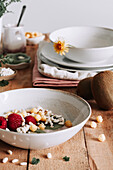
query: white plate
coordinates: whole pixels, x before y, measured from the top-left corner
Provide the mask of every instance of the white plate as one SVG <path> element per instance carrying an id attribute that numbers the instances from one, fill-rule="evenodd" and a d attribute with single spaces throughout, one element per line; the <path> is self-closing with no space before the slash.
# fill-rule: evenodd
<path id="1" fill-rule="evenodd" d="M 113 57 L 112 57 L 108 60 L 102 62 L 96 63 L 81 63 L 72 61 L 68 59 L 64 56 L 59 55 L 54 51 L 53 44 L 51 43 L 46 44 L 43 48 L 42 48 L 40 52 L 42 53 L 44 57 L 53 62 L 61 65 L 64 66 L 75 68 L 85 69 L 89 69 L 94 68 L 92 69 L 97 69 L 101 67 L 102 68 L 109 67 L 113 67 Z"/>
<path id="2" fill-rule="evenodd" d="M 0 116 L 2 116 L 4 112 L 8 112 L 10 110 L 18 109 L 16 110 L 24 109 L 41 106 L 46 109 L 50 110 L 55 114 L 62 114 L 62 116 L 73 123 L 73 125 L 71 128 L 67 128 L 62 130 L 55 131 L 47 133 L 38 134 L 34 133 L 30 134 L 23 134 L 15 132 L 8 131 L 1 129 L 0 130 L 0 139 L 9 144 L 17 147 L 29 149 L 41 149 L 48 148 L 53 146 L 58 145 L 66 141 L 76 134 L 84 125 L 87 121 L 89 118 L 91 114 L 91 108 L 89 104 L 84 100 L 78 96 L 74 94 L 72 94 L 58 90 L 45 89 L 39 88 L 23 88 L 25 89 L 20 89 L 8 91 L 0 93 Z"/>
<path id="3" fill-rule="evenodd" d="M 62 66 L 53 62 L 52 62 L 46 58 L 41 54 L 39 56 L 41 61 L 46 64 L 51 65 L 49 66 L 53 66 L 61 70 L 65 70 L 70 72 L 81 71 L 96 71 L 97 72 L 109 70 L 113 70 L 113 67 L 102 68 L 98 68 L 94 69 L 93 68 L 87 69 L 88 68 L 84 69 L 76 68 L 72 68 L 64 66 Z"/>

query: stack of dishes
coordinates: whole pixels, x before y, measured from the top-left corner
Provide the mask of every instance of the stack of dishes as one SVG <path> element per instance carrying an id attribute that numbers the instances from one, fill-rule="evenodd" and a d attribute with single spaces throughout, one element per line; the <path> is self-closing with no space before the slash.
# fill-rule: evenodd
<path id="1" fill-rule="evenodd" d="M 70 71 L 72 72 L 77 71 L 96 71 L 98 72 L 108 70 L 112 70 L 113 68 L 113 30 L 111 29 L 104 28 L 100 27 L 68 27 L 70 28 L 65 28 L 52 32 L 49 37 L 51 42 L 44 45 L 40 52 L 39 56 L 41 60 L 45 63 L 49 65 L 54 66 L 60 69 Z M 63 38 L 68 45 L 69 43 L 70 47 L 69 52 L 62 56 L 56 53 L 54 49 L 53 44 L 59 38 Z"/>

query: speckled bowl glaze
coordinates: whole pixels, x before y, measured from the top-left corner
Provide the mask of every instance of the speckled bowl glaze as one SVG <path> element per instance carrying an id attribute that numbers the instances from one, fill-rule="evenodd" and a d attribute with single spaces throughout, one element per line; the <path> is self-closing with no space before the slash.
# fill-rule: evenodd
<path id="1" fill-rule="evenodd" d="M 25 109 L 33 107 L 41 106 L 46 109 L 51 110 L 53 113 L 58 114 L 62 114 L 64 118 L 71 121 L 73 125 L 73 127 L 62 130 L 57 131 L 53 131 L 49 133 L 37 134 L 22 134 L 15 132 L 8 131 L 1 129 L 0 130 L 0 139 L 7 143 L 12 145 L 18 147 L 26 149 L 30 148 L 31 149 L 41 149 L 48 148 L 53 146 L 58 145 L 66 141 L 76 134 L 84 125 L 87 121 L 89 118 L 91 114 L 91 109 L 88 103 L 84 100 L 76 95 L 61 91 L 55 90 L 46 89 L 38 88 L 27 88 L 23 89 L 20 89 L 8 91 L 0 93 L 0 115 L 4 115 L 2 114 L 10 110 L 19 109 Z"/>

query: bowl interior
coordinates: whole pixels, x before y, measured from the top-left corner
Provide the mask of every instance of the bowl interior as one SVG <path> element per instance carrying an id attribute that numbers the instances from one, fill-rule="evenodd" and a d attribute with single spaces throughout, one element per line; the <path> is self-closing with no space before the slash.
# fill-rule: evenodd
<path id="1" fill-rule="evenodd" d="M 75 47 L 80 48 L 99 48 L 113 46 L 113 30 L 105 28 L 99 27 L 84 27 L 80 26 L 82 27 L 70 27 L 57 30 L 51 33 L 49 37 L 52 42 L 54 42 L 59 38 L 63 38 L 66 42 L 67 43 Z"/>
<path id="2" fill-rule="evenodd" d="M 75 95 L 70 95 L 70 94 L 66 92 L 56 91 L 58 90 L 41 89 L 25 88 L 27 89 L 22 89 L 9 91 L 1 93 L 0 96 L 0 115 L 3 115 L 4 112 L 7 112 L 11 110 L 18 109 L 25 109 L 34 107 L 41 106 L 46 109 L 51 110 L 53 113 L 61 115 L 68 120 L 71 120 L 74 126 L 75 125 L 79 124 L 84 121 L 90 116 L 91 112 L 90 106 L 89 106 L 87 102 Z"/>

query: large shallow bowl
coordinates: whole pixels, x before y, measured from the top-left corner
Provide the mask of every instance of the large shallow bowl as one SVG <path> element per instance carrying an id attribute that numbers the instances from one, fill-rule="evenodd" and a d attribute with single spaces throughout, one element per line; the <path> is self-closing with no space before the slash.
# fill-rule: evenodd
<path id="1" fill-rule="evenodd" d="M 9 91 L 1 93 L 0 94 L 0 115 L 4 115 L 2 114 L 10 110 L 19 109 L 25 109 L 38 106 L 42 106 L 42 107 L 53 111 L 53 113 L 60 114 L 61 114 L 67 119 L 71 120 L 73 124 L 73 127 L 62 130 L 61 130 L 54 132 L 39 134 L 22 134 L 15 132 L 8 131 L 0 129 L 0 139 L 4 141 L 9 144 L 13 145 L 17 147 L 28 149 L 28 148 L 33 149 L 41 149 L 48 148 L 53 146 L 58 145 L 66 141 L 76 134 L 84 125 L 87 121 L 89 118 L 91 114 L 91 109 L 89 105 L 86 101 L 79 97 L 75 95 L 69 94 L 70 93 L 55 90 L 43 89 L 25 88 L 27 89 L 21 89 Z"/>
<path id="2" fill-rule="evenodd" d="M 112 56 L 113 56 L 113 30 L 111 29 L 99 27 L 90 27 L 81 26 L 77 27 L 69 27 L 57 30 L 51 33 L 49 37 L 52 42 L 54 42 L 59 38 L 63 38 L 66 42 L 72 46 L 69 51 L 65 56 L 69 59 L 73 60 L 74 61 L 86 63 L 89 62 L 98 62 L 106 60 L 110 59 L 108 58 Z"/>

